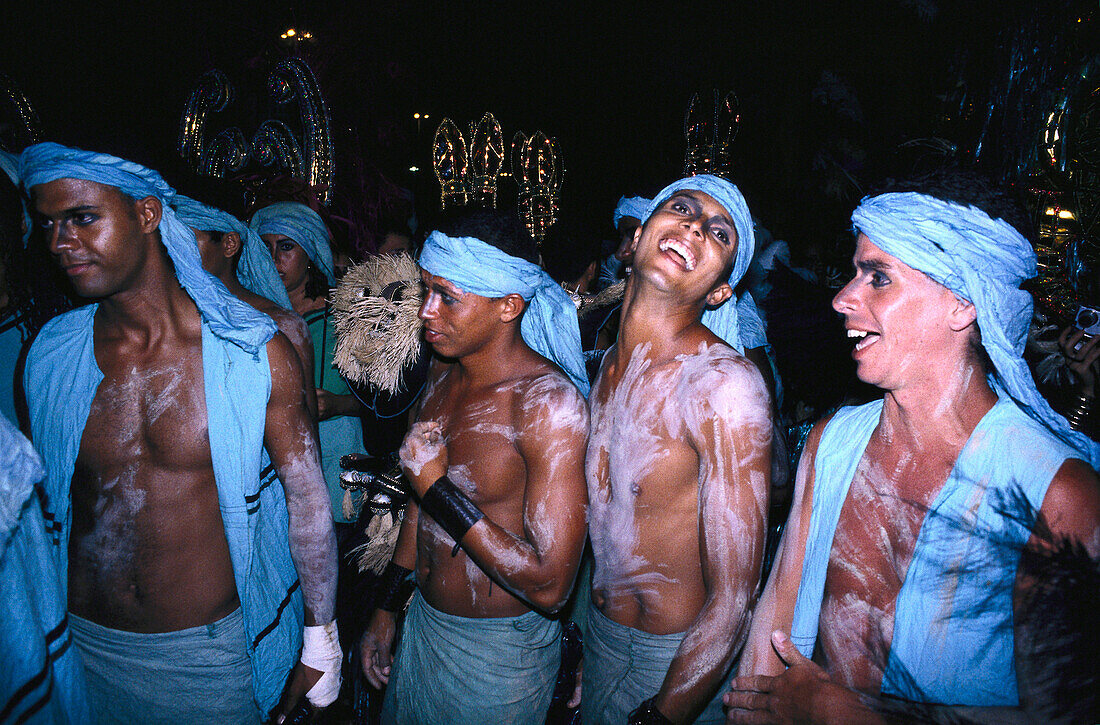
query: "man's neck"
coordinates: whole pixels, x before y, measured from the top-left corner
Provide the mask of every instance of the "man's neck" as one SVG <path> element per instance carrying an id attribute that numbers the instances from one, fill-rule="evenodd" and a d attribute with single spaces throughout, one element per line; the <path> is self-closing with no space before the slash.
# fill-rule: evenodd
<path id="1" fill-rule="evenodd" d="M 183 289 L 170 268 L 153 263 L 134 285 L 100 301 L 98 315 L 102 323 L 116 334 L 138 338 L 156 337 L 164 331 L 179 326 L 181 322 L 197 312 L 196 305 Z"/>
<path id="2" fill-rule="evenodd" d="M 532 352 L 522 339 L 517 322 L 515 328 L 504 331 L 476 351 L 457 359 L 455 364 L 459 371 L 464 382 L 471 387 L 479 388 L 489 386 L 516 376 L 517 370 L 512 363 L 517 362 Z"/>
<path id="3" fill-rule="evenodd" d="M 618 349 L 621 354 L 628 354 L 643 343 L 650 343 L 650 354 L 656 358 L 680 353 L 683 341 L 701 327 L 700 318 L 703 306 L 700 302 L 691 303 L 678 299 L 670 293 L 647 284 L 638 277 L 631 277 L 626 286 L 622 308 L 622 320 L 618 341 Z"/>
<path id="4" fill-rule="evenodd" d="M 236 297 L 241 298 L 243 293 L 247 292 L 246 288 L 241 284 L 237 276 L 234 268 L 230 267 L 220 271 L 216 276 L 225 286 L 230 293 Z"/>
<path id="5" fill-rule="evenodd" d="M 997 401 L 997 394 L 989 387 L 983 367 L 974 359 L 951 367 L 950 372 L 940 376 L 928 374 L 917 383 L 886 392 L 880 426 L 882 434 L 893 442 L 917 450 L 943 445 L 955 449 L 962 448 L 978 423 Z"/>

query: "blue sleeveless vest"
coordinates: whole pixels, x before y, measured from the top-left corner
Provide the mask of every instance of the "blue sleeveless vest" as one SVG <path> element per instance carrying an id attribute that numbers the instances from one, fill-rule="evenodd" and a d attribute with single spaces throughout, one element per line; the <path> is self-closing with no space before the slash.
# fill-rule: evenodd
<path id="1" fill-rule="evenodd" d="M 977 425 L 925 517 L 896 604 L 892 642 L 881 693 L 913 701 L 971 706 L 1015 706 L 1019 704 L 1015 669 L 1012 598 L 1021 549 L 1030 536 L 1029 528 L 1000 512 L 1013 509 L 1012 496 L 1022 495 L 1036 512 L 1041 506 L 1050 482 L 1065 460 L 1077 454 L 1021 411 L 1011 399 L 1003 396 Z M 825 428 L 816 454 L 812 512 L 790 640 L 810 658 L 816 642 L 829 557 L 840 513 L 858 464 L 880 419 L 882 400 L 840 410 Z"/>
<path id="2" fill-rule="evenodd" d="M 283 491 L 262 444 L 271 385 L 270 370 L 265 347 L 254 356 L 213 334 L 205 323 L 202 327 L 202 354 L 210 448 L 223 523 L 244 619 L 256 701 L 262 714 L 274 707 L 301 648 L 303 605 L 299 582 L 289 551 L 287 508 Z M 61 315 L 43 327 L 29 353 L 24 378 L 31 418 L 33 440 L 46 465 L 44 516 L 55 550 L 62 586 L 67 582 L 68 542 L 71 525 L 70 487 L 81 440 L 94 396 L 103 378 L 94 357 L 93 320 L 98 305 L 92 304 Z"/>

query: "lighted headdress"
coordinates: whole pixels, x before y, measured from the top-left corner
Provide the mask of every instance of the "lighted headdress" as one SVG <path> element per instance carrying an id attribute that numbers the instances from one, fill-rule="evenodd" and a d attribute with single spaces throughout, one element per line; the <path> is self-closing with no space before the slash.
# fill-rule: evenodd
<path id="1" fill-rule="evenodd" d="M 196 173 L 207 176 L 224 177 L 231 172 L 241 171 L 252 160 L 264 167 L 272 168 L 320 189 L 319 197 L 322 204 L 329 205 L 335 170 L 331 124 L 327 108 L 314 74 L 301 58 L 289 58 L 278 63 L 268 77 L 268 92 L 277 105 L 284 106 L 296 100 L 299 110 L 300 136 L 284 121 L 272 118 L 261 123 L 249 142 L 239 127 L 226 128 L 210 138 L 207 128 L 209 116 L 222 111 L 234 100 L 235 92 L 227 77 L 215 68 L 201 76 L 187 101 L 181 120 L 178 151 Z"/>
<path id="2" fill-rule="evenodd" d="M 456 124 L 450 118 L 444 118 L 437 129 L 434 137 L 432 154 L 434 171 L 441 186 L 441 208 L 445 209 L 449 206 L 461 207 L 470 204 L 495 209 L 498 180 L 504 159 L 503 137 L 500 124 L 491 113 L 486 112 L 476 126 L 472 123 L 469 130 L 470 141 L 469 146 Z"/>
<path id="3" fill-rule="evenodd" d="M 719 92 L 716 88 L 713 92 L 713 107 L 707 108 L 700 104 L 698 94 L 693 94 L 685 115 L 684 132 L 687 148 L 684 164 L 684 176 L 708 174 L 728 178 L 729 172 L 730 147 L 737 134 L 740 120 L 738 99 L 732 90 L 719 102 Z"/>
<path id="4" fill-rule="evenodd" d="M 518 131 L 512 141 L 512 166 L 518 189 L 518 204 L 520 216 L 532 237 L 540 245 L 550 227 L 557 221 L 558 205 L 564 172 L 560 148 L 555 139 L 547 137 L 542 131 L 536 131 L 530 138 Z"/>

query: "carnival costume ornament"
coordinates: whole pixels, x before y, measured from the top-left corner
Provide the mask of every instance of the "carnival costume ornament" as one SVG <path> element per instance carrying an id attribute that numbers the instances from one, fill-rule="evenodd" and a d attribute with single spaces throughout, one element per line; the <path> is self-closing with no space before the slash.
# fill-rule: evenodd
<path id="1" fill-rule="evenodd" d="M 487 111 L 478 123 L 470 138 L 469 195 L 469 202 L 485 208 L 495 208 L 498 180 L 505 156 L 504 143 L 500 123 Z"/>
<path id="2" fill-rule="evenodd" d="M 434 172 L 441 186 L 441 211 L 451 207 L 462 207 L 466 205 L 469 197 L 467 184 L 468 160 L 465 140 L 461 132 L 451 119 L 445 117 L 437 128 L 434 136 L 432 156 Z"/>
<path id="3" fill-rule="evenodd" d="M 42 124 L 36 111 L 30 102 L 14 81 L 5 74 L 0 73 L 0 86 L 6 99 L 15 113 L 16 123 L 11 124 L 12 134 L 9 150 L 14 151 L 39 142 L 41 138 Z"/>
<path id="4" fill-rule="evenodd" d="M 319 198 L 322 204 L 329 205 L 335 174 L 333 139 L 329 112 L 314 74 L 301 58 L 288 58 L 278 63 L 268 77 L 268 92 L 278 107 L 297 101 L 300 136 L 284 121 L 274 118 L 263 121 L 248 142 L 242 129 L 235 127 L 224 129 L 210 138 L 208 127 L 211 115 L 225 110 L 235 97 L 234 89 L 225 74 L 215 68 L 202 76 L 188 98 L 181 121 L 178 151 L 196 173 L 223 178 L 230 173 L 243 171 L 250 161 L 303 180 L 310 186 L 320 188 Z"/>
<path id="5" fill-rule="evenodd" d="M 644 212 L 643 223 L 678 190 L 696 190 L 707 194 L 727 210 L 738 236 L 732 271 L 728 279 L 730 286 L 735 289 L 738 283 L 747 271 L 755 249 L 754 225 L 747 204 L 738 188 L 731 181 L 707 174 L 701 174 L 677 180 L 659 192 Z M 704 325 L 731 346 L 743 353 L 744 348 L 740 341 L 737 298 L 733 297 L 714 309 L 704 310 L 701 320 Z"/>
<path id="6" fill-rule="evenodd" d="M 698 94 L 693 95 L 685 114 L 684 134 L 687 145 L 684 164 L 684 176 L 707 174 L 727 178 L 729 173 L 730 147 L 738 132 L 740 120 L 739 103 L 736 95 L 732 91 L 719 101 L 719 92 L 716 88 L 713 92 L 713 106 L 705 107 L 700 103 Z"/>
<path id="7" fill-rule="evenodd" d="M 330 288 L 336 285 L 333 259 L 330 241 L 331 237 L 328 229 L 318 213 L 304 204 L 297 202 L 279 202 L 259 209 L 252 218 L 250 226 L 258 235 L 273 234 L 283 235 L 299 245 L 307 254 L 311 262 L 324 276 Z"/>
<path id="8" fill-rule="evenodd" d="M 357 383 L 371 385 L 390 394 L 397 393 L 401 386 L 402 370 L 417 359 L 420 352 L 422 323 L 418 311 L 423 301 L 418 266 L 409 254 L 373 255 L 348 270 L 332 294 L 333 319 L 337 337 L 333 360 L 343 376 Z"/>
<path id="9" fill-rule="evenodd" d="M 82 179 L 118 188 L 123 193 L 136 199 L 155 197 L 161 202 L 162 210 L 159 228 L 162 241 L 173 263 L 179 282 L 195 303 L 201 315 L 213 334 L 255 355 L 277 331 L 270 318 L 229 293 L 222 282 L 202 268 L 195 236 L 191 229 L 179 219 L 172 207 L 177 198 L 176 193 L 157 172 L 132 162 L 108 155 L 65 147 L 55 143 L 42 143 L 27 148 L 21 156 L 20 175 L 28 189 L 63 178 Z"/>
<path id="10" fill-rule="evenodd" d="M 556 140 L 548 137 L 541 130 L 528 137 L 518 131 L 512 142 L 512 164 L 514 176 L 518 187 L 518 205 L 521 218 L 536 243 L 541 244 L 548 230 L 557 220 L 560 191 L 564 175 L 561 152 Z"/>
<path id="11" fill-rule="evenodd" d="M 530 348 L 559 366 L 586 397 L 589 389 L 582 351 L 576 309 L 568 294 L 537 264 L 510 255 L 487 243 L 472 237 L 450 237 L 436 230 L 427 239 L 419 259 L 420 267 L 431 274 L 448 280 L 464 292 L 496 299 L 511 294 L 519 294 L 528 304 L 521 320 L 521 336 Z"/>
<path id="12" fill-rule="evenodd" d="M 884 252 L 932 278 L 975 306 L 982 344 L 993 365 L 992 384 L 1008 395 L 1031 417 L 1081 454 L 1094 467 L 1100 465 L 1100 445 L 1069 428 L 1064 418 L 1052 410 L 1036 389 L 1030 370 L 1022 356 L 1032 312 L 1032 297 L 1018 285 L 1037 274 L 1036 256 L 1029 242 L 1004 220 L 992 219 L 980 210 L 910 192 L 885 194 L 864 199 L 852 215 L 853 226 Z"/>
<path id="13" fill-rule="evenodd" d="M 270 252 L 257 232 L 228 212 L 209 206 L 183 195 L 177 195 L 173 206 L 180 220 L 193 229 L 209 232 L 235 233 L 239 236 L 242 246 L 236 269 L 237 278 L 246 289 L 267 299 L 288 310 L 293 309 L 285 287 L 279 275 Z"/>

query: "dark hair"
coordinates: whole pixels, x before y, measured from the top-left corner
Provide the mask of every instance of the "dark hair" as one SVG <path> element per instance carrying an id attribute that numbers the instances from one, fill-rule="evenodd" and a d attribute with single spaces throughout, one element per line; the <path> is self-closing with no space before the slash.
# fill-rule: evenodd
<path id="1" fill-rule="evenodd" d="M 329 293 L 329 287 L 327 278 L 311 261 L 307 268 L 307 277 L 304 290 L 306 297 L 313 299 L 323 297 L 327 297 Z"/>
<path id="2" fill-rule="evenodd" d="M 535 242 L 517 217 L 492 209 L 480 208 L 463 212 L 441 222 L 439 230 L 450 237 L 473 237 L 493 246 L 510 255 L 524 259 L 535 264 L 539 264 L 539 253 Z"/>
<path id="3" fill-rule="evenodd" d="M 920 176 L 897 179 L 888 179 L 878 188 L 873 191 L 872 195 L 896 192 L 916 192 L 945 201 L 978 208 L 992 218 L 1004 220 L 1028 239 L 1034 238 L 1032 225 L 1018 202 L 1003 189 L 995 185 L 985 176 L 976 170 L 953 167 L 948 167 Z"/>

